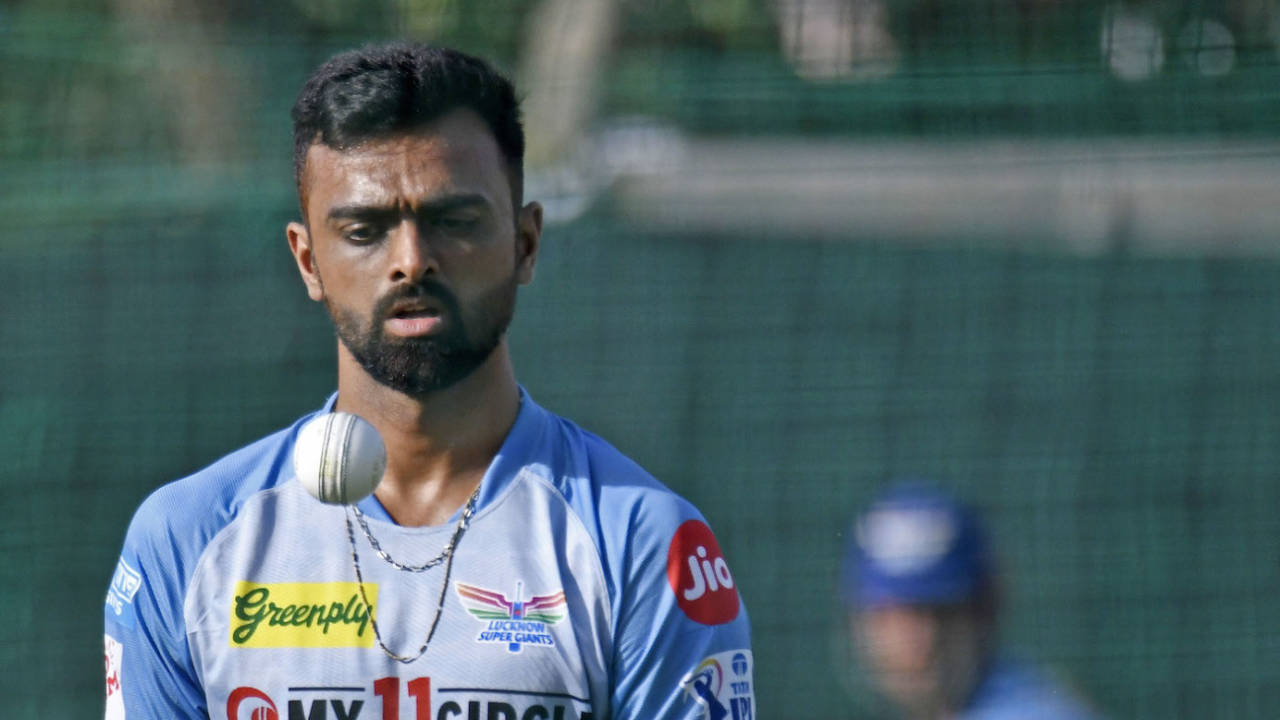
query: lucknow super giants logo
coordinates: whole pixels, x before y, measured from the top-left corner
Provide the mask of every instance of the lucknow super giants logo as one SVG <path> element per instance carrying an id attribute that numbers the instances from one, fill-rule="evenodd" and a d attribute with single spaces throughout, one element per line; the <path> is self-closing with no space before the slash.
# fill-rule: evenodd
<path id="1" fill-rule="evenodd" d="M 505 643 L 510 653 L 520 652 L 523 646 L 554 647 L 556 642 L 548 627 L 562 621 L 565 616 L 566 598 L 563 590 L 522 599 L 523 582 L 517 582 L 513 599 L 498 592 L 456 581 L 455 589 L 464 607 L 476 618 L 487 623 L 476 639 L 478 643 Z"/>

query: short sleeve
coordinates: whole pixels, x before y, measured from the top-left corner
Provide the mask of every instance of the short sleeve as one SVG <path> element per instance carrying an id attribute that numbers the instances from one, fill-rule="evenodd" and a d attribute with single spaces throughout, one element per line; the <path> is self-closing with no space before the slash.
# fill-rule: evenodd
<path id="1" fill-rule="evenodd" d="M 106 594 L 104 634 L 106 670 L 107 674 L 105 720 L 182 720 L 208 717 L 187 642 L 183 612 L 184 590 L 190 562 L 169 530 L 162 501 L 155 494 L 140 506 L 132 521 Z"/>
<path id="2" fill-rule="evenodd" d="M 630 550 L 615 635 L 613 720 L 700 720 L 704 718 L 746 720 L 754 716 L 753 664 L 748 616 L 729 565 L 709 526 L 689 504 L 673 496 L 670 506 L 641 510 L 632 518 Z"/>

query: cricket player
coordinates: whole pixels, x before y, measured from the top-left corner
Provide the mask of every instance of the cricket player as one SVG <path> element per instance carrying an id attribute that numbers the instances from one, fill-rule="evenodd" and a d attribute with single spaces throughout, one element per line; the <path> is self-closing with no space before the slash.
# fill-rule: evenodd
<path id="1" fill-rule="evenodd" d="M 875 687 L 909 720 L 1089 720 L 1096 717 L 1078 698 L 1033 667 L 1004 655 L 998 648 L 998 591 L 993 560 L 987 536 L 973 511 L 946 493 L 928 484 L 908 482 L 892 486 L 856 519 L 843 572 L 843 592 L 854 642 Z"/>
<path id="2" fill-rule="evenodd" d="M 516 381 L 506 336 L 519 287 L 533 280 L 542 228 L 542 208 L 522 198 L 523 133 L 513 86 L 482 60 L 448 49 L 409 43 L 347 51 L 323 64 L 306 82 L 293 109 L 295 170 L 302 216 L 285 230 L 305 291 L 331 315 L 337 336 L 338 390 L 313 414 L 153 493 L 135 513 L 107 594 L 105 611 L 106 719 L 155 720 L 210 718 L 233 720 L 649 720 L 754 717 L 753 665 L 747 614 L 729 565 L 701 514 L 604 441 L 541 407 Z M 321 504 L 300 485 L 291 460 L 298 428 L 316 413 L 354 412 L 379 430 L 387 451 L 387 469 L 374 494 L 351 506 Z"/>

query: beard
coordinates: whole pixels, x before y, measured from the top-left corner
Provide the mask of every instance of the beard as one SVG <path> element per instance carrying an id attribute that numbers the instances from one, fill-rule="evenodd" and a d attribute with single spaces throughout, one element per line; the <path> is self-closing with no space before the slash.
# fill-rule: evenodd
<path id="1" fill-rule="evenodd" d="M 426 280 L 395 290 L 378 300 L 366 323 L 355 311 L 336 305 L 327 296 L 325 302 L 338 338 L 365 371 L 376 381 L 394 390 L 413 397 L 422 397 L 450 387 L 467 377 L 489 358 L 500 342 L 513 317 L 518 282 L 514 275 L 488 290 L 464 312 L 456 296 L 434 280 Z M 428 337 L 388 337 L 384 331 L 384 321 L 391 317 L 391 308 L 399 300 L 432 297 L 441 307 L 442 331 Z"/>

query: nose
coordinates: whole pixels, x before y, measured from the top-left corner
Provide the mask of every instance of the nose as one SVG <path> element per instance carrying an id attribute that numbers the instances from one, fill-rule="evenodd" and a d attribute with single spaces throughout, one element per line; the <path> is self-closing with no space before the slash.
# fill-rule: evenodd
<path id="1" fill-rule="evenodd" d="M 410 218 L 407 218 L 392 232 L 389 269 L 390 279 L 394 282 L 415 282 L 421 278 L 439 271 L 438 262 L 427 234 L 423 232 L 419 225 Z"/>

